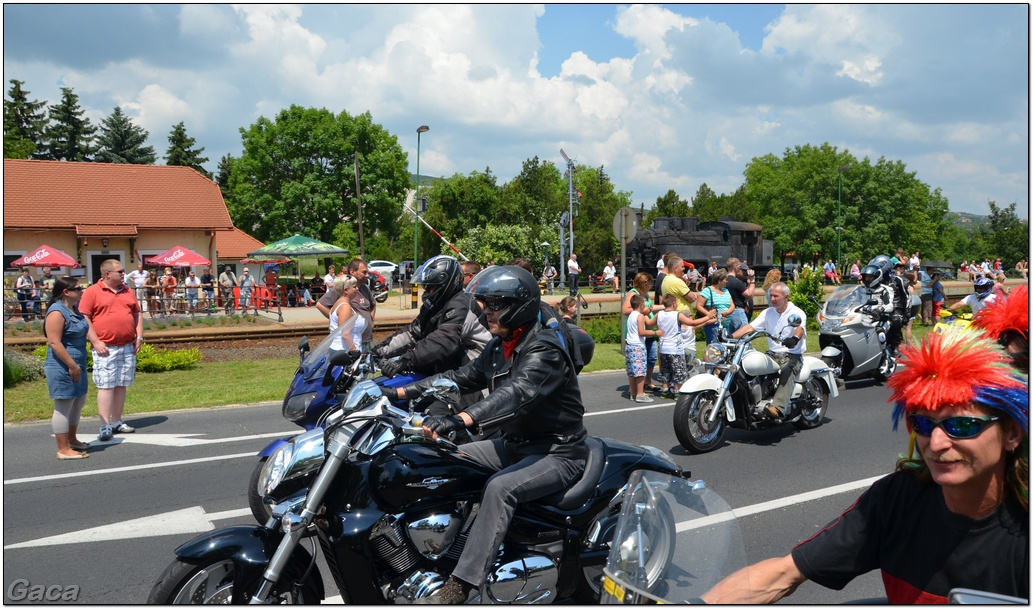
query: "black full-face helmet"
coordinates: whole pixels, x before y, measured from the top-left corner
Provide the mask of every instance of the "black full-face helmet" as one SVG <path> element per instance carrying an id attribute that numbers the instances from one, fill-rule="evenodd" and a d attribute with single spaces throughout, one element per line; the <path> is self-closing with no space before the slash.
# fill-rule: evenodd
<path id="1" fill-rule="evenodd" d="M 461 266 L 454 257 L 443 255 L 438 255 L 426 261 L 418 270 L 413 280 L 414 284 L 420 285 L 424 287 L 423 302 L 430 310 L 438 310 L 455 295 L 462 291 L 463 285 L 463 274 Z"/>
<path id="2" fill-rule="evenodd" d="M 508 309 L 499 319 L 499 324 L 508 329 L 516 329 L 537 321 L 540 307 L 540 292 L 537 282 L 532 274 L 520 267 L 496 265 L 486 268 L 475 276 L 465 290 L 488 308 L 493 308 L 498 301 Z"/>

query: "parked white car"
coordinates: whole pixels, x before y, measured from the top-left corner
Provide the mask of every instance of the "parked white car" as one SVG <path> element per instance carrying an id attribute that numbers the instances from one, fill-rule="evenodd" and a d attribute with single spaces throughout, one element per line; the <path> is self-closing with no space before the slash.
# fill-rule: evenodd
<path id="1" fill-rule="evenodd" d="M 378 272 L 389 281 L 396 280 L 395 273 L 399 265 L 388 261 L 380 260 L 374 260 L 367 263 L 368 269 Z"/>

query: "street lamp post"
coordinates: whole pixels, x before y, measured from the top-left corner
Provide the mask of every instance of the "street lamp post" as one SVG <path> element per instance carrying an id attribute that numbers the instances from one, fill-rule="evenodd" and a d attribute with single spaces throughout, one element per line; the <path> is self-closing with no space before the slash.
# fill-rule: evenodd
<path id="1" fill-rule="evenodd" d="M 418 238 L 420 230 L 419 225 L 420 200 L 419 195 L 421 178 L 419 165 L 420 161 L 420 152 L 421 134 L 430 130 L 428 125 L 422 125 L 417 128 L 417 136 L 418 140 L 417 151 L 417 179 L 414 215 L 414 256 L 412 266 L 412 272 L 414 275 L 418 267 Z M 415 277 L 410 277 L 411 289 L 411 308 L 416 309 L 418 306 L 418 287 L 411 282 Z"/>
<path id="2" fill-rule="evenodd" d="M 843 230 L 841 212 L 842 178 L 843 172 L 850 170 L 852 165 L 849 164 L 845 166 L 837 169 L 838 177 L 837 215 L 837 225 L 835 229 L 837 233 L 837 268 L 842 268 L 841 249 L 841 235 Z"/>

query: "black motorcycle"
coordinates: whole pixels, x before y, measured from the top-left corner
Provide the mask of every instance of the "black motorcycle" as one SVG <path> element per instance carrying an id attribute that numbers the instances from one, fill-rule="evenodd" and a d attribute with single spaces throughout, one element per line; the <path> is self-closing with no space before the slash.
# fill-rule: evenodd
<path id="1" fill-rule="evenodd" d="M 317 603 L 325 597 L 322 575 L 316 565 L 316 540 L 345 603 L 370 604 L 411 601 L 436 593 L 455 566 L 477 512 L 481 491 L 493 472 L 468 457 L 448 440 L 431 441 L 423 436 L 413 399 L 408 413 L 393 406 L 374 382 L 365 380 L 354 387 L 342 409 L 330 415 L 325 429 L 317 428 L 295 437 L 269 458 L 261 479 L 266 495 L 278 503 L 265 526 L 232 526 L 204 534 L 175 549 L 177 557 L 153 585 L 148 603 Z M 488 603 L 599 602 L 604 565 L 630 474 L 640 468 L 679 477 L 689 476 L 659 449 L 588 437 L 589 454 L 582 477 L 570 489 L 519 507 L 489 576 L 470 601 Z M 441 379 L 419 398 L 457 404 L 459 395 L 455 383 Z M 657 542 L 673 546 L 676 532 L 672 526 L 652 533 Z M 648 577 L 658 581 L 664 577 L 665 562 L 659 559 Z M 311 550 L 302 546 L 308 538 Z"/>

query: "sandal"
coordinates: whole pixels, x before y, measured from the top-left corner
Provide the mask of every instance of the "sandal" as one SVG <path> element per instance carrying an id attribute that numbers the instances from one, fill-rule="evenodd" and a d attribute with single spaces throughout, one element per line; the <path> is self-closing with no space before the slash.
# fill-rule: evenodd
<path id="1" fill-rule="evenodd" d="M 69 447 L 75 450 L 80 451 L 84 451 L 92 448 L 92 445 L 88 443 L 80 442 L 73 443 L 69 441 Z"/>
<path id="2" fill-rule="evenodd" d="M 644 391 L 659 392 L 659 388 L 654 385 L 650 384 L 648 385 L 644 385 L 643 390 L 644 388 Z"/>
<path id="3" fill-rule="evenodd" d="M 88 454 L 84 452 L 79 452 L 73 455 L 67 455 L 60 453 L 56 453 L 57 460 L 76 460 L 89 458 Z"/>

